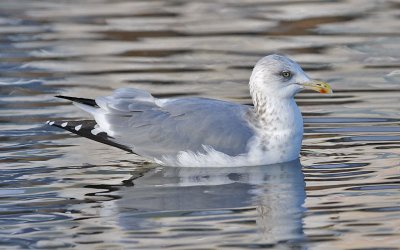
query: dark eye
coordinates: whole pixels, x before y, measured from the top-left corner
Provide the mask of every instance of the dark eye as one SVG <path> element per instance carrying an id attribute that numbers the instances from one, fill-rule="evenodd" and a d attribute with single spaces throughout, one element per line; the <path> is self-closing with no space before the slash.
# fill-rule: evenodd
<path id="1" fill-rule="evenodd" d="M 289 71 L 283 71 L 281 72 L 281 76 L 283 76 L 285 78 L 290 78 L 292 75 L 293 74 Z"/>

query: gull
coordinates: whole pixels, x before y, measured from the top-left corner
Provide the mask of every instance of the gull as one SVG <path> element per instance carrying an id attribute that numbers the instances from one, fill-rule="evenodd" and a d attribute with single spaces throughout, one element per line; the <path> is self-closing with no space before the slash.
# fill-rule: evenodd
<path id="1" fill-rule="evenodd" d="M 214 99 L 196 97 L 172 98 L 161 99 L 153 97 L 148 91 L 132 88 L 121 88 L 114 91 L 112 95 L 92 99 L 63 96 L 55 96 L 72 101 L 78 107 L 92 116 L 93 120 L 75 121 L 49 121 L 46 123 L 72 132 L 78 135 L 134 153 L 148 161 L 163 165 L 193 167 L 220 167 L 265 165 L 292 161 L 299 158 L 303 135 L 303 118 L 293 96 L 306 88 L 321 93 L 332 93 L 331 87 L 325 82 L 309 78 L 298 64 L 285 56 L 273 54 L 261 58 L 254 67 L 249 82 L 250 93 L 254 106 L 246 105 Z"/>

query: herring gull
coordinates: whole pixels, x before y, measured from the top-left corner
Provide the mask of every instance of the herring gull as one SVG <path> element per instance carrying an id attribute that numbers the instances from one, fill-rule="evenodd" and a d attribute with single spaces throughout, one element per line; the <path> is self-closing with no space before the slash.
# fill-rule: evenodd
<path id="1" fill-rule="evenodd" d="M 47 121 L 48 124 L 67 130 L 84 137 L 113 146 L 139 155 L 145 159 L 162 165 L 179 166 L 243 166 L 272 164 L 291 161 L 299 158 L 303 135 L 303 121 L 301 113 L 294 99 L 295 94 L 304 89 L 309 89 L 322 93 L 332 93 L 331 87 L 325 82 L 310 79 L 297 63 L 282 55 L 270 55 L 258 60 L 252 72 L 249 83 L 250 92 L 254 106 L 245 105 L 213 99 L 194 97 L 159 99 L 154 97 L 147 91 L 131 88 L 116 89 L 111 96 L 99 97 L 91 99 L 62 96 L 56 96 L 72 101 L 76 106 L 90 114 L 94 120 L 74 121 Z"/>

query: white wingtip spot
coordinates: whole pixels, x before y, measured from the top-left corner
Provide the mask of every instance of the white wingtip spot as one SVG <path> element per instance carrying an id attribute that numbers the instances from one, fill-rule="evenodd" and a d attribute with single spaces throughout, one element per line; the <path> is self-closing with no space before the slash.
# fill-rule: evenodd
<path id="1" fill-rule="evenodd" d="M 46 124 L 49 124 L 51 122 L 48 120 L 47 119 Z"/>
<path id="2" fill-rule="evenodd" d="M 50 121 L 48 124 L 52 126 L 55 122 L 54 121 Z"/>
<path id="3" fill-rule="evenodd" d="M 68 123 L 69 122 L 65 122 L 61 124 L 62 127 L 66 127 Z"/>
<path id="4" fill-rule="evenodd" d="M 102 130 L 95 128 L 96 129 L 92 129 L 91 132 L 93 135 L 96 135 L 100 133 L 101 131 L 102 133 Z"/>
<path id="5" fill-rule="evenodd" d="M 94 135 L 96 135 L 102 132 L 106 132 L 102 130 L 98 124 L 95 124 L 94 128 L 91 130 L 91 133 Z"/>
<path id="6" fill-rule="evenodd" d="M 83 124 L 75 126 L 75 130 L 78 131 L 81 129 L 82 125 Z"/>

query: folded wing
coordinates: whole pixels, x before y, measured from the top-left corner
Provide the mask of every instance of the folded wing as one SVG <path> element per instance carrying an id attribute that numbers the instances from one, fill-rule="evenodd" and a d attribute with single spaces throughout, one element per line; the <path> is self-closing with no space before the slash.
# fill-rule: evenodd
<path id="1" fill-rule="evenodd" d="M 147 158 L 158 159 L 163 157 L 175 156 L 180 152 L 205 153 L 205 147 L 210 147 L 217 151 L 233 156 L 243 154 L 248 151 L 247 145 L 254 132 L 248 122 L 249 106 L 231 103 L 212 99 L 198 98 L 157 99 L 144 90 L 125 88 L 116 90 L 112 96 L 95 98 L 95 104 L 87 99 L 83 102 L 75 101 L 75 105 L 92 114 L 101 131 L 105 132 L 112 142 L 130 149 L 134 152 Z"/>

